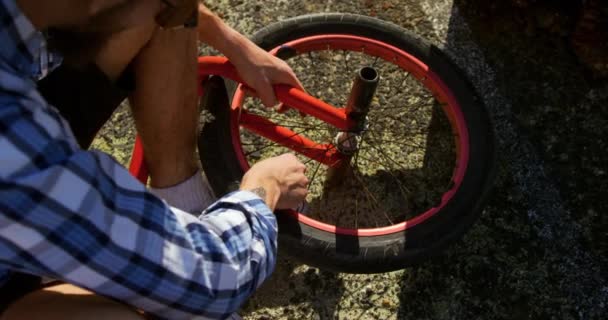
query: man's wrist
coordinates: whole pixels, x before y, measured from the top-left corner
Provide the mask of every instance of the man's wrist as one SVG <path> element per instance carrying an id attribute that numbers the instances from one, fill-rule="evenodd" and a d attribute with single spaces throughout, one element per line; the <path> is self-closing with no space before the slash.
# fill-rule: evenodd
<path id="1" fill-rule="evenodd" d="M 275 184 L 266 182 L 267 183 L 255 183 L 243 182 L 240 188 L 241 190 L 250 192 L 260 197 L 264 201 L 271 211 L 274 211 L 279 199 L 280 195 L 280 191 L 279 187 Z"/>
<path id="2" fill-rule="evenodd" d="M 258 187 L 248 191 L 250 191 L 255 194 L 260 197 L 260 198 L 266 202 L 266 196 L 267 198 L 266 190 L 262 187 Z"/>
<path id="3" fill-rule="evenodd" d="M 238 62 L 239 58 L 243 55 L 242 51 L 253 44 L 250 40 L 223 22 L 223 20 L 213 13 L 203 5 L 201 4 L 198 11 L 198 26 L 199 40 L 218 50 L 234 63 Z"/>

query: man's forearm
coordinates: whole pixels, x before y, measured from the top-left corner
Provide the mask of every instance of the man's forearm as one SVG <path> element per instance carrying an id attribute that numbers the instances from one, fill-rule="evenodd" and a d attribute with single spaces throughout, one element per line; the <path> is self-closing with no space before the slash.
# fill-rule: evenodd
<path id="1" fill-rule="evenodd" d="M 206 43 L 219 51 L 232 61 L 236 62 L 244 58 L 241 52 L 251 46 L 256 46 L 250 40 L 223 22 L 222 19 L 209 10 L 204 4 L 199 3 L 198 12 L 199 18 L 198 27 L 199 41 Z"/>

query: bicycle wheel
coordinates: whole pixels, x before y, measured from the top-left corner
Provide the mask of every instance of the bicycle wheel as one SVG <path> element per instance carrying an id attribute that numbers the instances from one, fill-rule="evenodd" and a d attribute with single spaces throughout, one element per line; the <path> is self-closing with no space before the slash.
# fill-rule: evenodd
<path id="1" fill-rule="evenodd" d="M 491 185 L 494 160 L 494 136 L 488 115 L 463 73 L 438 49 L 397 26 L 377 19 L 358 15 L 333 13 L 301 16 L 270 25 L 252 36 L 255 42 L 288 62 L 311 95 L 335 106 L 346 106 L 353 87 L 353 78 L 357 72 L 376 72 L 379 78 L 375 94 L 358 130 L 345 133 L 329 124 L 293 109 L 280 112 L 264 108 L 259 101 L 248 97 L 240 87 L 226 95 L 217 94 L 206 104 L 214 119 L 203 127 L 199 141 L 201 162 L 215 193 L 222 194 L 232 189 L 249 166 L 261 159 L 295 150 L 281 141 L 266 139 L 264 126 L 292 133 L 286 139 L 314 142 L 295 149 L 308 167 L 310 190 L 306 203 L 298 211 L 278 212 L 280 248 L 298 260 L 309 265 L 343 272 L 368 273 L 391 271 L 421 262 L 456 240 L 469 228 L 480 212 L 483 199 Z M 322 146 L 328 154 L 341 154 L 346 160 L 337 165 L 306 154 L 305 149 Z M 214 84 L 216 92 L 221 84 Z"/>

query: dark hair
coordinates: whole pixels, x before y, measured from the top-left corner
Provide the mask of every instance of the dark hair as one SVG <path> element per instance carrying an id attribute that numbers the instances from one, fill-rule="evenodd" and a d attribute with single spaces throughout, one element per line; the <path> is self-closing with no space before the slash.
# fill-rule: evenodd
<path id="1" fill-rule="evenodd" d="M 134 10 L 138 3 L 145 0 L 125 0 L 101 11 L 94 16 L 89 18 L 84 24 L 78 25 L 69 25 L 53 27 L 46 30 L 47 38 L 49 49 L 60 53 L 64 58 L 64 63 L 77 67 L 82 67 L 92 62 L 97 54 L 106 43 L 110 36 L 126 29 L 125 16 L 130 10 Z"/>
<path id="2" fill-rule="evenodd" d="M 49 50 L 57 52 L 61 54 L 64 60 L 64 63 L 74 67 L 83 67 L 92 62 L 95 58 L 97 54 L 106 43 L 109 37 L 107 34 L 95 33 L 91 33 L 72 31 L 68 29 L 59 29 L 51 28 L 46 32 Z"/>

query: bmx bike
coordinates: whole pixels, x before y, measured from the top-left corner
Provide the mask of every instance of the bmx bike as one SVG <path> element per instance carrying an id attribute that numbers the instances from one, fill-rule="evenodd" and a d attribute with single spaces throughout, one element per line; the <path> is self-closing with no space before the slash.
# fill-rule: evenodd
<path id="1" fill-rule="evenodd" d="M 295 152 L 306 165 L 310 183 L 308 199 L 296 210 L 277 212 L 279 228 L 279 247 L 298 261 L 317 267 L 350 273 L 370 273 L 392 271 L 419 263 L 457 240 L 476 220 L 492 182 L 495 155 L 493 127 L 481 101 L 464 75 L 441 50 L 393 24 L 370 17 L 350 14 L 329 13 L 301 16 L 274 23 L 253 35 L 253 42 L 289 63 L 308 92 L 284 85 L 275 85 L 275 93 L 285 107 L 280 110 L 266 109 L 244 86 L 233 66 L 223 57 L 206 56 L 198 58 L 202 113 L 205 120 L 199 138 L 199 157 L 210 184 L 216 194 L 221 195 L 236 189 L 243 174 L 256 161 L 286 152 Z M 144 182 L 147 178 L 141 144 L 136 141 L 130 168 L 131 173 Z"/>

